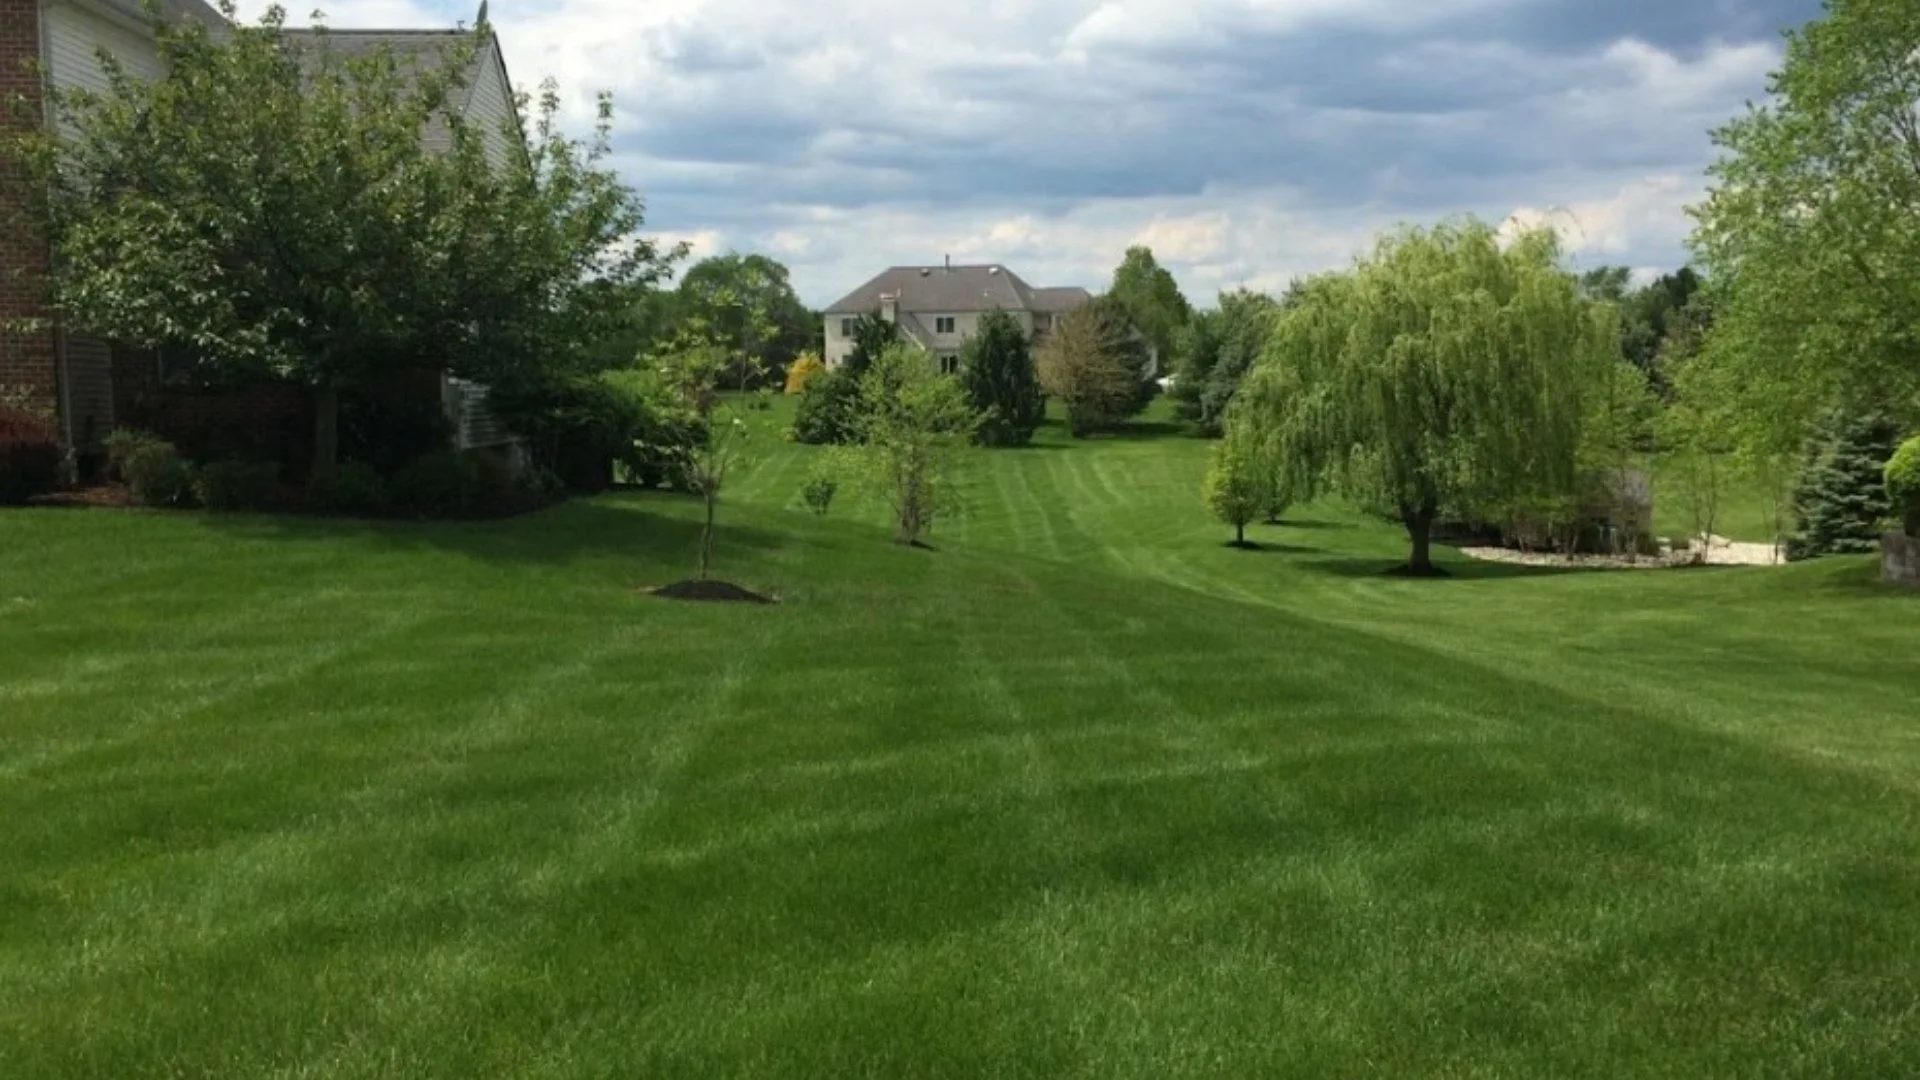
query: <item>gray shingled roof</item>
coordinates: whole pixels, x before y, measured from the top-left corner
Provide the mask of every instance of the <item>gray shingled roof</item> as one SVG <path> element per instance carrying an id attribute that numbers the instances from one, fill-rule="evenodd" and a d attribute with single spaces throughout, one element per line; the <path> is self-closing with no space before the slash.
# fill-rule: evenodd
<path id="1" fill-rule="evenodd" d="M 1003 265 L 898 266 L 887 269 L 824 310 L 827 315 L 858 315 L 879 309 L 882 294 L 898 294 L 901 313 L 925 312 L 952 313 L 985 311 L 994 309 L 1046 311 L 1069 310 L 1090 297 L 1086 290 L 1077 288 L 1035 289 Z"/>
<path id="2" fill-rule="evenodd" d="M 438 69 L 444 63 L 447 50 L 467 39 L 469 32 L 454 30 L 329 30 L 291 29 L 284 32 L 286 37 L 315 49 L 321 49 L 342 60 L 351 60 L 374 55 L 384 49 L 389 51 L 401 72 L 424 72 Z M 483 68 L 491 60 L 487 50 L 481 49 L 466 73 L 465 85 L 454 89 L 451 104 L 457 112 L 464 113 L 470 104 Z M 451 140 L 445 121 L 437 116 L 430 120 L 422 138 L 429 150 L 440 151 L 450 148 Z"/>
<path id="3" fill-rule="evenodd" d="M 1074 286 L 1033 289 L 1032 294 L 1034 311 L 1045 313 L 1062 313 L 1074 310 L 1093 300 L 1091 292 L 1084 288 Z"/>

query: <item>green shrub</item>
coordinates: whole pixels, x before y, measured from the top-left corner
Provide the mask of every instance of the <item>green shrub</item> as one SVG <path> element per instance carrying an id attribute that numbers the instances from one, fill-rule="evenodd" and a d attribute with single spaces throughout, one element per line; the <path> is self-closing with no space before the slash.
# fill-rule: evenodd
<path id="1" fill-rule="evenodd" d="M 169 446 L 166 441 L 153 433 L 141 430 L 121 428 L 110 433 L 102 442 L 107 455 L 108 479 L 120 482 L 131 482 L 126 466 L 140 452 L 156 446 Z"/>
<path id="2" fill-rule="evenodd" d="M 1903 442 L 1889 460 L 1884 471 L 1884 484 L 1896 514 L 1901 515 L 1907 535 L 1920 537 L 1920 435 Z"/>
<path id="3" fill-rule="evenodd" d="M 373 467 L 359 460 L 340 463 L 332 477 L 316 477 L 309 482 L 306 491 L 308 506 L 321 513 L 351 516 L 376 516 L 385 512 L 391 504 L 387 486 Z"/>
<path id="4" fill-rule="evenodd" d="M 274 463 L 237 460 L 227 460 L 207 465 L 200 469 L 194 483 L 194 490 L 202 505 L 212 511 L 256 511 L 270 508 L 276 500 L 280 468 Z"/>
<path id="5" fill-rule="evenodd" d="M 195 472 L 192 463 L 180 456 L 171 443 L 156 441 L 138 446 L 123 463 L 122 469 L 136 502 L 149 507 L 182 508 L 194 505 Z"/>
<path id="6" fill-rule="evenodd" d="M 838 486 L 836 481 L 831 478 L 823 476 L 815 476 L 807 481 L 802 492 L 805 503 L 816 515 L 824 517 L 828 512 Z"/>
<path id="7" fill-rule="evenodd" d="M 571 490 L 593 492 L 605 487 L 618 463 L 634 483 L 653 488 L 678 476 L 703 435 L 698 418 L 675 402 L 670 391 L 651 371 L 619 370 L 600 375 L 494 389 L 490 399 L 496 412 L 525 440 L 535 464 L 560 476 Z"/>
<path id="8" fill-rule="evenodd" d="M 1794 500 L 1795 528 L 1787 543 L 1788 559 L 1798 560 L 1833 554 L 1877 552 L 1883 523 L 1893 512 L 1884 475 L 1897 441 L 1897 428 L 1883 415 L 1872 411 L 1832 410 L 1823 418 L 1814 438 L 1810 440 Z"/>
<path id="9" fill-rule="evenodd" d="M 851 444 L 858 441 L 861 423 L 862 401 L 859 378 L 850 369 L 830 369 L 808 381 L 798 405 L 792 430 L 796 441 L 813 445 Z"/>
<path id="10" fill-rule="evenodd" d="M 542 499 L 555 498 L 565 494 L 565 484 L 559 476 L 549 469 L 534 464 L 521 471 L 516 481 L 517 486 L 520 491 Z"/>
<path id="11" fill-rule="evenodd" d="M 470 510 L 481 492 L 481 478 L 478 464 L 472 457 L 452 450 L 440 450 L 418 457 L 392 477 L 389 487 L 394 505 L 402 511 L 428 517 L 453 516 Z"/>

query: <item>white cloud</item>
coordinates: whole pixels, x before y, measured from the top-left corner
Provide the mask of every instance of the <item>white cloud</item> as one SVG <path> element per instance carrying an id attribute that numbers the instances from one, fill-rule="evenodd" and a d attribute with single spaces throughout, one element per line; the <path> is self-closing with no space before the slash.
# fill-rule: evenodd
<path id="1" fill-rule="evenodd" d="M 1585 0 L 992 0 L 976 6 L 868 0 L 493 0 L 491 8 L 514 78 L 526 88 L 557 76 L 569 124 L 585 128 L 596 90 L 615 93 L 620 169 L 647 198 L 650 224 L 705 253 L 764 250 L 789 263 L 803 297 L 824 304 L 887 264 L 1002 260 L 1037 284 L 1103 285 L 1128 244 L 1148 243 L 1196 301 L 1241 284 L 1277 290 L 1293 275 L 1345 264 L 1381 227 L 1460 212 L 1561 222 L 1577 257 L 1657 268 L 1677 262 L 1710 147 L 1706 129 L 1761 92 L 1779 51 L 1769 35 L 1660 44 L 1653 30 L 1544 47 L 1521 31 L 1595 16 Z M 478 0 L 332 0 L 328 22 L 337 27 L 447 26 L 472 18 Z M 1680 0 L 1644 16 L 1695 10 Z M 247 0 L 241 12 L 257 16 L 266 0 Z"/>

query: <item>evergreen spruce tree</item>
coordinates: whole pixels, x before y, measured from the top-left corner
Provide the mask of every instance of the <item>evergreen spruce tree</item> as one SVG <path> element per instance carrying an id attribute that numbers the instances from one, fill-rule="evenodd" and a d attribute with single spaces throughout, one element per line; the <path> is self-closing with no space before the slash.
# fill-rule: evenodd
<path id="1" fill-rule="evenodd" d="M 1837 409 L 1827 411 L 1809 444 L 1794 501 L 1795 529 L 1787 544 L 1788 559 L 1799 560 L 1834 554 L 1864 553 L 1878 550 L 1881 527 L 1893 510 L 1885 488 L 1884 471 L 1898 444 L 1898 429 L 1887 416 L 1875 410 Z"/>
<path id="2" fill-rule="evenodd" d="M 976 437 L 985 445 L 1012 446 L 1027 444 L 1044 419 L 1044 400 L 1027 337 L 1014 317 L 1000 310 L 983 315 L 973 336 L 968 339 L 962 353 L 961 381 L 972 406 L 986 418 Z"/>

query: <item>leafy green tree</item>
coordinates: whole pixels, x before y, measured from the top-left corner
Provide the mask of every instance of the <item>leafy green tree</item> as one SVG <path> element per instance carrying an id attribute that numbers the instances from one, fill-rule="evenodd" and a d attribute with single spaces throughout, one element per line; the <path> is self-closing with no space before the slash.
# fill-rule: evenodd
<path id="1" fill-rule="evenodd" d="M 1273 318 L 1282 308 L 1282 303 L 1265 294 L 1241 289 L 1220 294 L 1218 308 L 1196 312 L 1178 335 L 1174 351 L 1174 384 L 1168 395 L 1174 399 L 1176 415 L 1195 424 L 1205 434 L 1220 434 L 1226 413 L 1247 372 L 1251 370 L 1263 350 Z"/>
<path id="2" fill-rule="evenodd" d="M 1228 430 L 1247 424 L 1256 438 L 1271 438 L 1290 471 L 1325 477 L 1335 489 L 1399 517 L 1410 535 L 1412 573 L 1431 574 L 1430 531 L 1443 510 L 1470 514 L 1544 491 L 1567 491 L 1576 483 L 1582 421 L 1591 384 L 1619 350 L 1612 309 L 1586 301 L 1560 265 L 1559 238 L 1550 230 L 1525 231 L 1503 248 L 1496 229 L 1472 219 L 1463 224 L 1403 230 L 1382 239 L 1376 251 L 1350 271 L 1306 282 L 1296 307 L 1276 322 L 1267 355 L 1242 390 Z"/>
<path id="3" fill-rule="evenodd" d="M 854 322 L 852 335 L 854 346 L 843 365 L 854 375 L 859 375 L 867 371 L 878 358 L 901 339 L 898 327 L 884 318 L 878 310 L 859 316 Z"/>
<path id="4" fill-rule="evenodd" d="M 962 350 L 960 378 L 970 402 L 985 418 L 980 429 L 979 439 L 988 446 L 1026 445 L 1044 420 L 1045 405 L 1027 335 L 1012 315 L 996 310 L 983 316 Z"/>
<path id="5" fill-rule="evenodd" d="M 1884 472 L 1884 482 L 1888 497 L 1907 534 L 1920 538 L 1920 435 L 1902 442 L 1888 462 Z"/>
<path id="6" fill-rule="evenodd" d="M 1047 395 L 1065 402 L 1071 433 L 1077 438 L 1116 427 L 1145 407 L 1150 398 L 1146 392 L 1148 359 L 1143 340 L 1136 334 L 1121 305 L 1104 296 L 1079 307 L 1062 318 L 1037 355 L 1039 381 Z"/>
<path id="7" fill-rule="evenodd" d="M 1908 0 L 1829 0 L 1823 17 L 1788 35 L 1784 66 L 1769 79 L 1769 103 L 1753 107 L 1714 134 L 1724 154 L 1711 170 L 1713 182 L 1705 203 L 1693 209 L 1699 225 L 1692 243 L 1723 291 L 1707 352 L 1710 361 L 1726 367 L 1741 410 L 1764 421 L 1741 429 L 1742 442 L 1771 441 L 1773 453 L 1787 452 L 1810 431 L 1822 410 L 1843 401 L 1870 401 L 1911 414 L 1920 395 L 1920 120 L 1920 11 Z"/>
<path id="8" fill-rule="evenodd" d="M 54 250 L 53 302 L 66 318 L 96 334 L 142 347 L 187 346 L 212 368 L 304 382 L 315 395 L 314 473 L 327 476 L 338 462 L 340 395 L 397 369 L 421 365 L 493 384 L 590 364 L 593 347 L 632 317 L 636 289 L 662 277 L 678 254 L 637 237 L 642 204 L 609 167 L 611 104 L 603 96 L 595 135 L 583 144 L 558 130 L 558 91 L 545 87 L 530 134 L 508 133 L 527 152 L 491 162 L 486 135 L 449 104 L 489 31 L 484 25 L 447 50 L 442 64 L 403 64 L 390 53 L 350 57 L 329 47 L 325 33 L 289 43 L 278 7 L 259 23 L 214 35 L 194 20 L 155 20 L 156 43 L 165 77 L 135 78 L 107 56 L 108 90 L 51 90 L 51 107 L 66 135 L 42 128 L 6 138 L 0 149 L 28 179 L 26 213 Z M 448 133 L 444 152 L 425 148 L 420 133 L 430 118 Z"/>
<path id="9" fill-rule="evenodd" d="M 1120 265 L 1116 268 L 1108 295 L 1118 302 L 1131 322 L 1145 337 L 1163 363 L 1170 362 L 1178 333 L 1191 317 L 1191 309 L 1171 273 L 1159 265 L 1151 249 L 1145 246 L 1133 246 L 1127 250 Z"/>
<path id="10" fill-rule="evenodd" d="M 860 434 L 860 417 L 864 409 L 861 393 L 861 375 L 848 367 L 826 370 L 810 379 L 802 392 L 791 430 L 795 441 L 810 445 L 843 445 L 858 441 Z"/>
<path id="11" fill-rule="evenodd" d="M 1211 511 L 1217 519 L 1235 529 L 1234 547 L 1247 547 L 1245 528 L 1270 508 L 1271 478 L 1263 474 L 1264 461 L 1257 451 L 1251 433 L 1244 431 L 1215 443 L 1203 483 L 1203 494 Z"/>
<path id="12" fill-rule="evenodd" d="M 676 291 L 676 315 L 679 320 L 698 319 L 737 356 L 728 380 L 743 390 L 779 376 L 793 360 L 810 346 L 814 333 L 814 318 L 791 287 L 788 268 L 766 255 L 729 253 L 701 260 L 685 272 Z"/>
<path id="13" fill-rule="evenodd" d="M 1896 450 L 1899 430 L 1885 414 L 1870 410 L 1831 409 L 1824 415 L 1809 445 L 1794 502 L 1796 528 L 1787 545 L 1788 558 L 1798 560 L 1833 554 L 1872 552 L 1878 549 L 1881 528 L 1894 512 L 1885 481 L 1886 469 Z"/>
<path id="14" fill-rule="evenodd" d="M 728 398 L 719 391 L 720 381 L 735 367 L 736 355 L 728 345 L 688 334 L 667 345 L 654 357 L 654 366 L 660 380 L 674 391 L 685 408 L 699 418 L 700 437 L 689 454 L 688 473 L 694 490 L 703 500 L 703 518 L 698 553 L 697 578 L 708 579 L 717 540 L 717 507 L 728 478 L 744 465 L 751 429 Z"/>
<path id="15" fill-rule="evenodd" d="M 909 545 L 921 545 L 937 519 L 958 506 L 960 472 L 966 460 L 965 450 L 982 420 L 957 380 L 937 372 L 928 352 L 913 344 L 899 343 L 882 352 L 871 368 L 861 375 L 862 412 L 859 445 L 851 451 L 861 477 L 885 498 L 894 511 L 897 542 Z"/>

